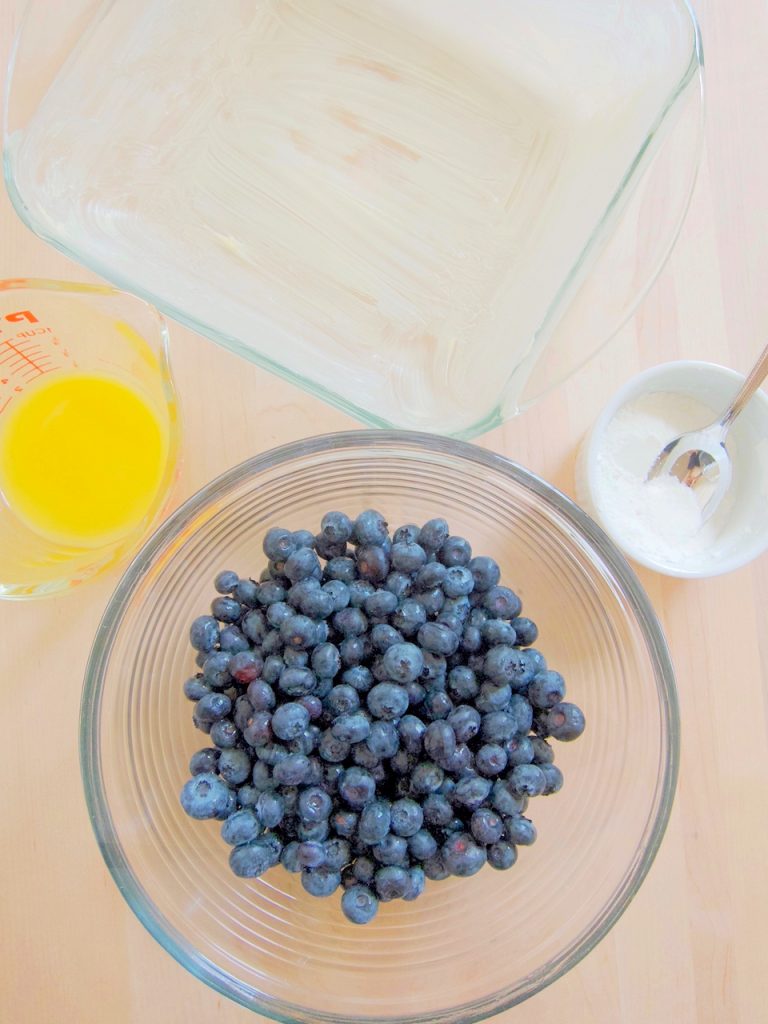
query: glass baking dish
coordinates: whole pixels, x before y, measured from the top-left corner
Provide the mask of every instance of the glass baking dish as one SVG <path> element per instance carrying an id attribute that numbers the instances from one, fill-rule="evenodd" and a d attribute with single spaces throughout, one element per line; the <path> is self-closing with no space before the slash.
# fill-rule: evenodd
<path id="1" fill-rule="evenodd" d="M 702 55 L 697 23 L 686 0 L 198 0 L 72 0 L 66 6 L 31 0 L 9 66 L 3 164 L 8 191 L 22 219 L 38 234 L 115 284 L 148 300 L 171 316 L 373 425 L 393 425 L 471 437 L 514 415 L 581 365 L 621 326 L 658 273 L 680 229 L 695 177 L 701 137 Z"/>

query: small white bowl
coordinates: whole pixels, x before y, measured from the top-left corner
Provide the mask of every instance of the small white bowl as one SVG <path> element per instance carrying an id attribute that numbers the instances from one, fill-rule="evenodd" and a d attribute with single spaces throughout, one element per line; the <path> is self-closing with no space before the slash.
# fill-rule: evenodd
<path id="1" fill-rule="evenodd" d="M 712 409 L 711 421 L 722 412 L 745 378 L 730 368 L 699 361 L 676 361 L 652 367 L 628 381 L 605 407 L 582 444 L 576 466 L 576 492 L 580 503 L 624 552 L 635 561 L 662 574 L 684 578 L 701 578 L 724 574 L 745 565 L 768 549 L 768 394 L 759 390 L 731 428 L 729 450 L 733 456 L 733 477 L 726 515 L 719 514 L 717 542 L 702 553 L 686 555 L 673 562 L 662 554 L 653 557 L 645 547 L 639 547 L 632 535 L 631 522 L 626 531 L 618 527 L 614 517 L 609 518 L 602 514 L 598 483 L 601 470 L 598 457 L 608 426 L 619 410 L 642 395 L 663 392 L 677 393 L 697 400 Z"/>

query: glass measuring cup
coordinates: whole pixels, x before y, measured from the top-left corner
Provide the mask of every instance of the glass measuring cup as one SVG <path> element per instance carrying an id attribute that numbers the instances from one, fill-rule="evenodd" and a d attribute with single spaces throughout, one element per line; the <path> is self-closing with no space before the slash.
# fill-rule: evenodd
<path id="1" fill-rule="evenodd" d="M 0 598 L 31 598 L 72 588 L 127 554 L 146 533 L 166 503 L 175 475 L 179 435 L 178 413 L 168 357 L 168 334 L 164 319 L 151 305 L 110 287 L 37 279 L 0 280 Z M 98 492 L 101 471 L 114 486 Z M 96 472 L 84 479 L 89 458 Z M 122 445 L 109 446 L 122 431 Z"/>

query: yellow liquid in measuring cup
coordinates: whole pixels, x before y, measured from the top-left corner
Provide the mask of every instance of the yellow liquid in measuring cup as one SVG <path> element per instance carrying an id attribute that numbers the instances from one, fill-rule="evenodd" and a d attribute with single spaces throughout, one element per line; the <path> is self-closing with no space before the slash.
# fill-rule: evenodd
<path id="1" fill-rule="evenodd" d="M 13 513 L 34 531 L 57 542 L 91 547 L 112 542 L 131 532 L 148 512 L 161 482 L 168 453 L 168 435 L 149 402 L 117 379 L 94 374 L 67 373 L 39 382 L 15 400 L 0 421 L 0 490 Z"/>

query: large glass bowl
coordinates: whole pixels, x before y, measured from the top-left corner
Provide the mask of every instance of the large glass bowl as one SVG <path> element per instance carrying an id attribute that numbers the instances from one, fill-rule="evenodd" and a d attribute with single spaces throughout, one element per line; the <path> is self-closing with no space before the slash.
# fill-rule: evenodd
<path id="1" fill-rule="evenodd" d="M 289 1022 L 467 1022 L 483 1019 L 527 998 L 570 969 L 605 935 L 632 899 L 653 860 L 670 814 L 678 762 L 678 715 L 673 673 L 660 627 L 635 576 L 609 539 L 566 497 L 515 463 L 467 444 L 416 433 L 359 432 L 320 437 L 275 449 L 226 473 L 194 496 L 162 526 L 129 567 L 105 613 L 88 666 L 82 705 L 81 758 L 87 801 L 97 838 L 115 881 L 138 917 L 166 950 L 195 975 L 223 994 L 267 1016 Z M 366 928 L 345 923 L 337 899 L 310 898 L 282 867 L 253 882 L 232 876 L 218 824 L 187 819 L 178 802 L 190 754 L 206 741 L 193 727 L 181 684 L 194 668 L 187 626 L 211 601 L 213 575 L 223 567 L 256 574 L 262 569 L 261 539 L 269 525 L 317 529 L 322 512 L 338 507 L 354 514 L 368 505 L 384 510 L 392 525 L 441 515 L 481 553 L 492 554 L 542 629 L 538 645 L 568 679 L 570 696 L 586 711 L 588 728 L 578 742 L 558 745 L 557 759 L 566 776 L 562 792 L 531 804 L 540 839 L 504 874 L 485 868 L 474 878 L 431 883 L 416 902 L 387 904 Z"/>

